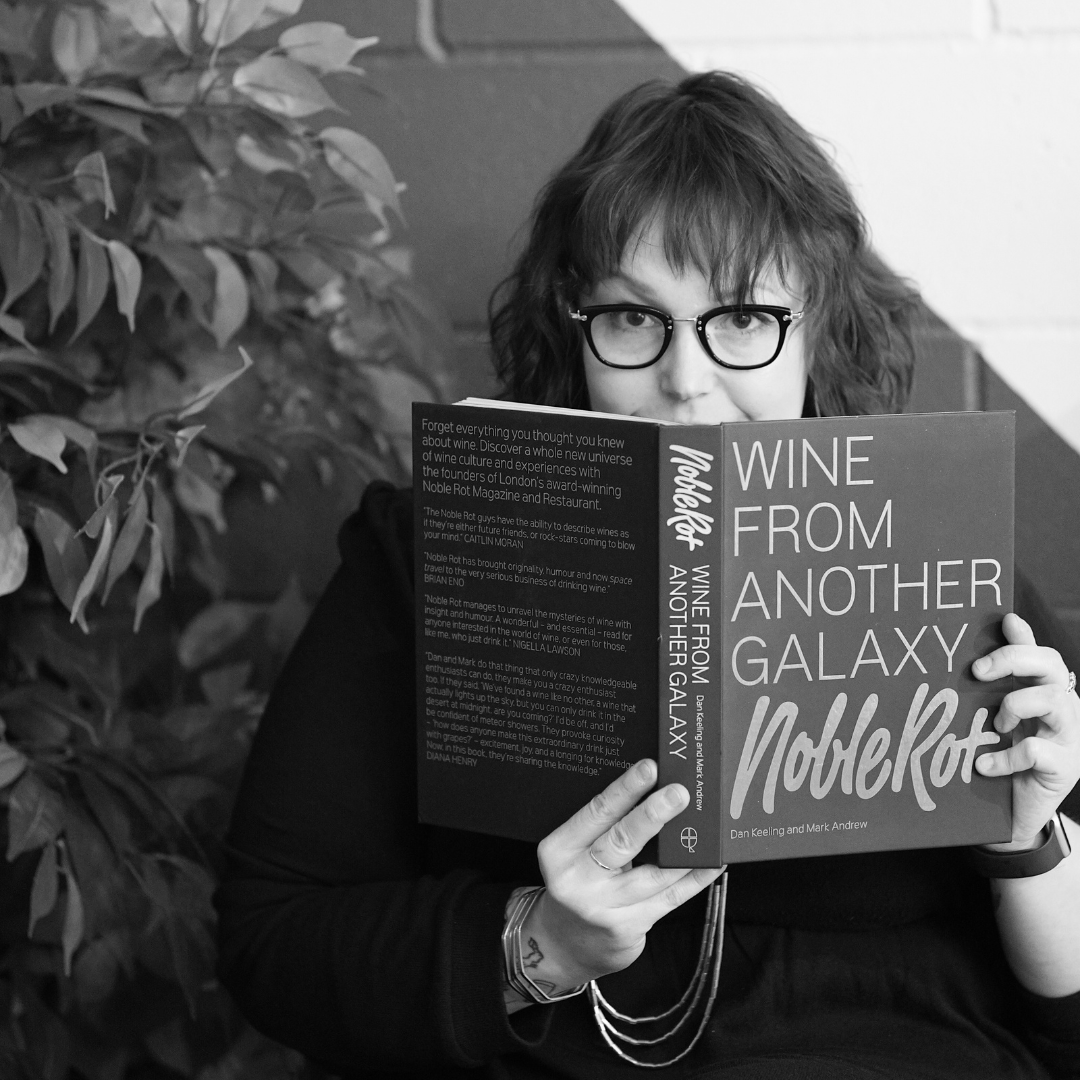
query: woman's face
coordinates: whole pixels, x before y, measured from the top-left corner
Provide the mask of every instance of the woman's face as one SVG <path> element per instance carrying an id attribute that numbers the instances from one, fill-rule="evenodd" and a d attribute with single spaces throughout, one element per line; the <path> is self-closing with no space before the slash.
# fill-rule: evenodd
<path id="1" fill-rule="evenodd" d="M 714 424 L 732 421 L 797 418 L 801 415 L 806 387 L 808 359 L 805 353 L 805 332 L 798 322 L 790 328 L 779 356 L 767 367 L 747 371 L 722 368 L 704 351 L 693 323 L 677 322 L 668 348 L 656 364 L 637 370 L 615 369 L 599 362 L 583 339 L 583 359 L 591 406 L 595 410 L 694 424 Z M 581 301 L 582 306 L 633 302 L 661 309 L 677 319 L 693 317 L 731 300 L 714 295 L 707 279 L 694 268 L 677 274 L 664 257 L 661 238 L 653 227 L 628 248 L 615 275 L 598 283 Z M 789 271 L 787 288 L 773 271 L 761 278 L 750 300 L 755 303 L 783 306 L 797 312 L 803 308 L 803 298 L 789 289 L 801 287 L 798 275 Z"/>

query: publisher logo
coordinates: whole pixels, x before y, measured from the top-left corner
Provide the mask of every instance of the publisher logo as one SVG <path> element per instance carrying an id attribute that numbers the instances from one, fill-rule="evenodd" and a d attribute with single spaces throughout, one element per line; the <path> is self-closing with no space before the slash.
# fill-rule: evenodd
<path id="1" fill-rule="evenodd" d="M 680 839 L 681 843 L 690 853 L 694 853 L 698 840 L 697 830 L 692 827 L 685 827 L 680 834 Z"/>
<path id="2" fill-rule="evenodd" d="M 670 450 L 674 453 L 669 462 L 676 467 L 673 475 L 674 491 L 672 498 L 674 513 L 666 522 L 667 526 L 674 527 L 677 541 L 686 542 L 691 552 L 706 542 L 700 537 L 711 534 L 714 518 L 697 508 L 704 504 L 711 504 L 712 499 L 708 493 L 713 490 L 712 486 L 700 478 L 701 474 L 710 472 L 713 455 L 703 451 L 680 445 L 671 445 Z"/>

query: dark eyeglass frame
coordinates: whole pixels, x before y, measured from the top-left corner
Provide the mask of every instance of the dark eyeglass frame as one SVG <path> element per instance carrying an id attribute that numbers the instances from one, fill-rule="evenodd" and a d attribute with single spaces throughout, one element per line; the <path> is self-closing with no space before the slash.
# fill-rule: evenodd
<path id="1" fill-rule="evenodd" d="M 721 367 L 732 370 L 744 371 L 761 369 L 774 362 L 782 350 L 788 328 L 805 316 L 805 310 L 793 311 L 787 307 L 768 305 L 728 305 L 712 308 L 693 318 L 675 318 L 660 309 L 638 304 L 592 305 L 569 311 L 570 318 L 579 323 L 590 349 L 597 360 L 606 366 L 622 370 L 639 370 L 651 366 L 660 360 L 669 347 L 676 322 L 694 322 L 698 337 L 707 355 Z M 664 342 L 656 356 L 645 363 L 632 365 L 618 364 L 605 360 L 598 351 L 592 337 L 592 322 L 595 317 L 609 312 L 639 312 L 653 316 L 660 320 L 665 330 Z M 758 364 L 746 365 L 728 363 L 714 353 L 706 335 L 706 323 L 716 316 L 731 313 L 763 313 L 776 317 L 779 327 L 779 335 L 775 351 L 768 359 Z"/>

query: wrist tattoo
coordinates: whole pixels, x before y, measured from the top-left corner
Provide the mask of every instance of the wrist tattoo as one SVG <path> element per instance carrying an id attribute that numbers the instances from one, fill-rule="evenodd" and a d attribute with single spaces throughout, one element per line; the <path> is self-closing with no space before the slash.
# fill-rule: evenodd
<path id="1" fill-rule="evenodd" d="M 544 955 L 540 949 L 536 940 L 533 936 L 528 939 L 529 952 L 522 959 L 523 968 L 536 969 L 544 959 Z"/>

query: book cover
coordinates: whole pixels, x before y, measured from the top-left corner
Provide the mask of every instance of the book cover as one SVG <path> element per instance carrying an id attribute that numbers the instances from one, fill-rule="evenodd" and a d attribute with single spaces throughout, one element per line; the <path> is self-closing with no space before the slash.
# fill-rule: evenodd
<path id="1" fill-rule="evenodd" d="M 416 538 L 419 813 L 421 821 L 534 841 L 541 839 L 638 758 L 656 756 L 663 781 L 680 780 L 692 794 L 689 808 L 660 834 L 662 865 L 703 865 L 851 851 L 987 842 L 1009 836 L 1009 784 L 975 774 L 972 760 L 990 744 L 992 715 L 1005 689 L 972 680 L 969 662 L 999 643 L 1000 620 L 1012 603 L 1012 415 L 938 414 L 836 418 L 682 427 L 582 412 L 482 403 L 413 407 Z"/>

